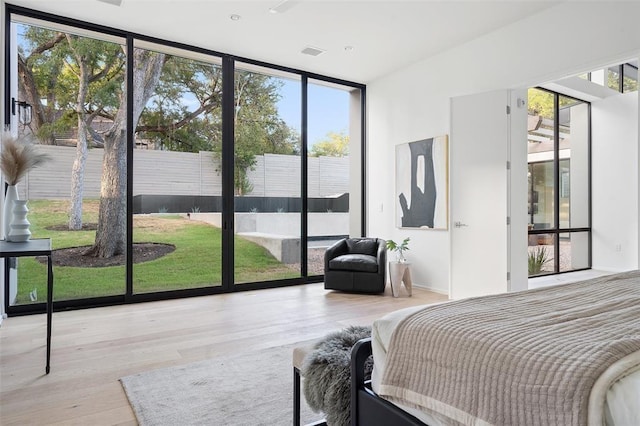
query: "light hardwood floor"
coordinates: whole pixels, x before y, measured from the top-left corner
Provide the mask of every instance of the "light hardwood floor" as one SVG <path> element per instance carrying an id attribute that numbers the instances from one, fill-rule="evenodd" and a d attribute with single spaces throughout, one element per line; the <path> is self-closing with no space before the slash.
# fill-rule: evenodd
<path id="1" fill-rule="evenodd" d="M 188 363 L 225 354 L 252 351 L 318 338 L 329 332 L 351 325 L 368 325 L 375 319 L 389 312 L 406 307 L 446 300 L 446 296 L 415 287 L 412 297 L 391 298 L 389 285 L 384 295 L 358 295 L 323 290 L 323 284 L 301 286 L 129 305 L 55 313 L 53 319 L 51 373 L 45 376 L 45 315 L 6 318 L 0 327 L 0 425 L 15 425 L 73 424 L 82 425 L 136 425 L 135 418 L 118 379 L 124 376 L 144 371 Z"/>

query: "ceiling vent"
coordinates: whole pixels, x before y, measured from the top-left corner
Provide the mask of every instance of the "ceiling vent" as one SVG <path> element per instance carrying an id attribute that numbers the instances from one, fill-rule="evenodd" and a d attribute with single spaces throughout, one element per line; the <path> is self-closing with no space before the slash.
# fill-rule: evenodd
<path id="1" fill-rule="evenodd" d="M 326 51 L 324 50 L 319 48 L 308 46 L 301 51 L 302 54 L 313 56 L 318 56 Z"/>
<path id="2" fill-rule="evenodd" d="M 282 0 L 276 6 L 269 8 L 269 12 L 273 14 L 283 13 L 287 11 L 296 5 L 299 2 L 296 0 Z"/>
<path id="3" fill-rule="evenodd" d="M 117 6 L 121 6 L 123 0 L 97 0 L 104 3 L 106 3 L 111 4 Z"/>

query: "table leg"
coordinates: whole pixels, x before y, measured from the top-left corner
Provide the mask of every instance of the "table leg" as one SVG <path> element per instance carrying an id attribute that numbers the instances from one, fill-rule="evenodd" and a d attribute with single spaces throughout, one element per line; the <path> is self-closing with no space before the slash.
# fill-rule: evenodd
<path id="1" fill-rule="evenodd" d="M 412 282 L 410 269 L 408 266 L 405 270 L 402 280 L 407 290 L 409 296 L 413 295 L 412 294 Z"/>
<path id="2" fill-rule="evenodd" d="M 49 374 L 50 370 L 51 337 L 52 327 L 53 293 L 53 271 L 52 258 L 49 254 L 48 259 L 47 286 L 47 304 L 46 308 L 47 318 L 47 327 L 46 370 L 45 368 L 46 374 Z"/>
<path id="3" fill-rule="evenodd" d="M 392 297 L 398 297 L 400 292 L 401 285 L 405 267 L 406 266 L 401 264 L 395 263 L 390 263 L 390 277 L 392 293 Z"/>
<path id="4" fill-rule="evenodd" d="M 293 367 L 293 371 L 294 385 L 293 383 L 294 391 L 294 396 L 293 419 L 293 426 L 300 426 L 301 414 L 300 415 L 301 405 L 301 383 L 300 372 L 297 367 Z"/>

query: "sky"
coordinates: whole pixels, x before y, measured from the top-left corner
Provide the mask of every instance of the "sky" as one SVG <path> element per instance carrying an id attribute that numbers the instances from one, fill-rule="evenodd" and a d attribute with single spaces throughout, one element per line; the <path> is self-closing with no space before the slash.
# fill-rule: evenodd
<path id="1" fill-rule="evenodd" d="M 342 90 L 310 83 L 308 87 L 308 142 L 309 146 L 324 138 L 329 131 L 338 133 L 342 131 L 347 134 L 349 129 L 349 93 Z M 300 81 L 282 80 L 284 84 L 281 90 L 282 97 L 277 106 L 281 117 L 288 125 L 301 132 L 301 109 L 300 104 L 301 90 Z"/>

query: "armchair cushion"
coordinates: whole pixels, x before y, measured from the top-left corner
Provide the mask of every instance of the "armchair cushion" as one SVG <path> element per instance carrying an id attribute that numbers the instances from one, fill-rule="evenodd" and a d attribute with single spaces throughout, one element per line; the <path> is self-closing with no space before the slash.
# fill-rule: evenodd
<path id="1" fill-rule="evenodd" d="M 378 240 L 374 238 L 352 238 L 346 240 L 347 249 L 349 254 L 361 254 L 365 255 L 376 256 L 378 249 Z"/>
<path id="2" fill-rule="evenodd" d="M 358 272 L 369 272 L 376 273 L 378 270 L 377 258 L 375 256 L 363 254 L 345 254 L 337 257 L 329 261 L 329 268 L 332 270 L 342 270 Z"/>

